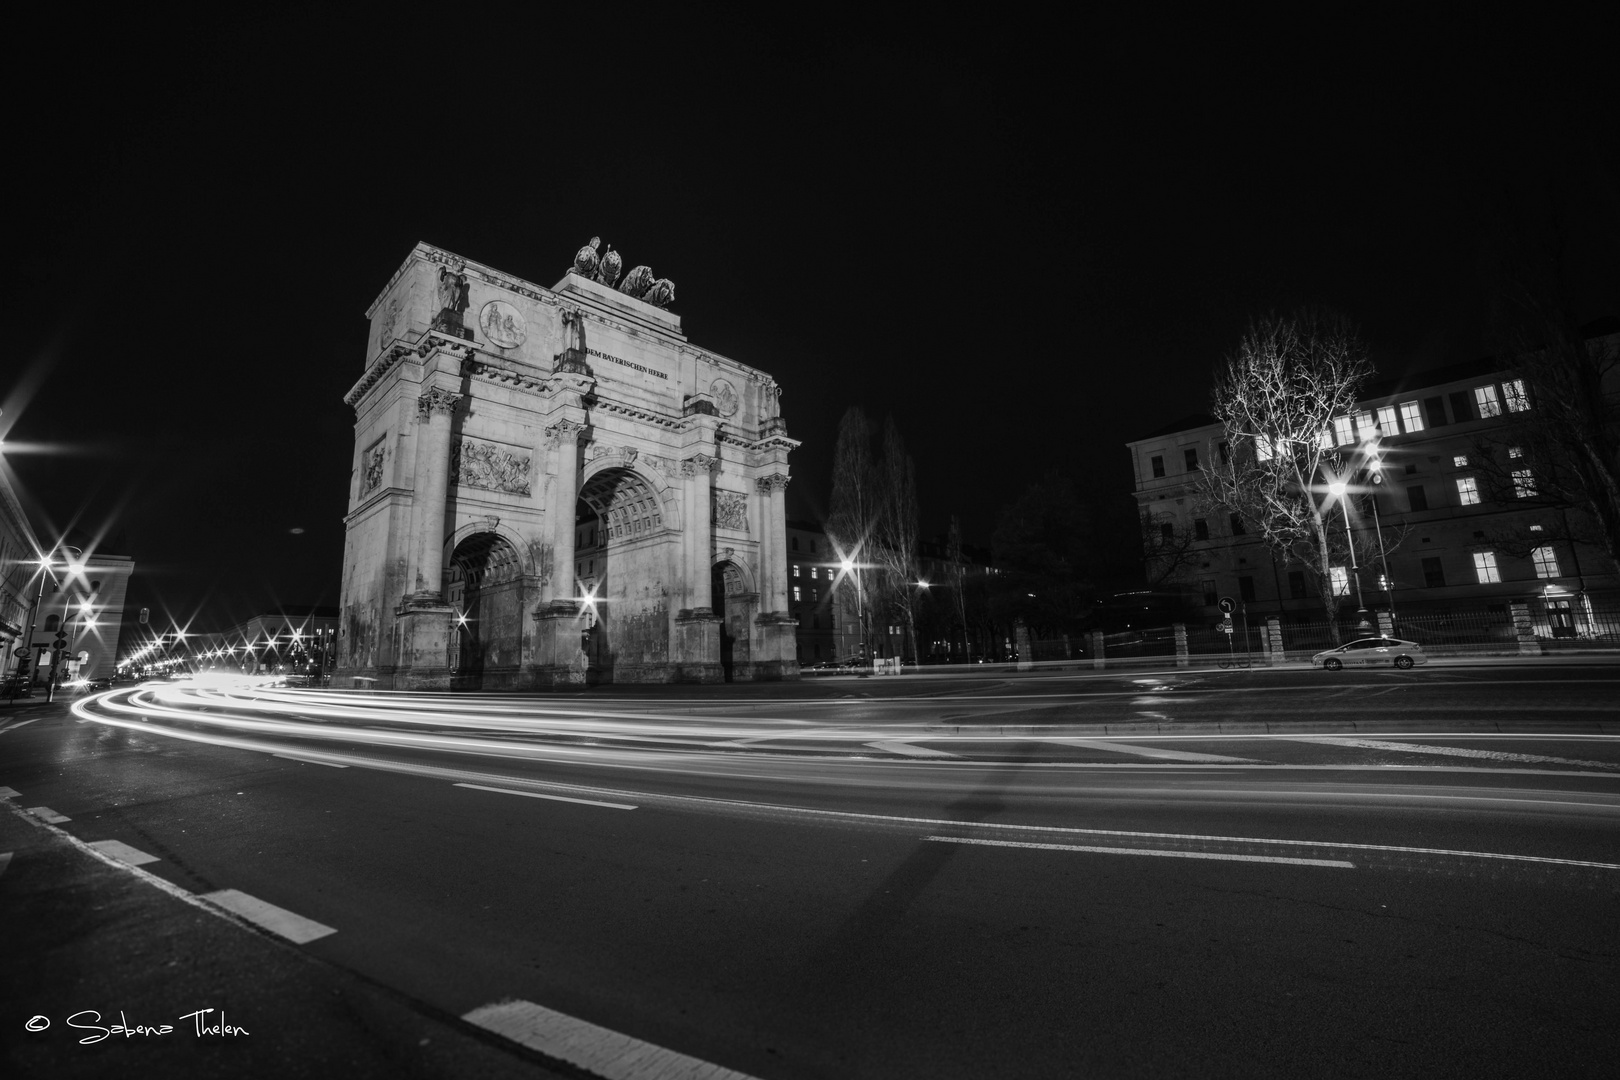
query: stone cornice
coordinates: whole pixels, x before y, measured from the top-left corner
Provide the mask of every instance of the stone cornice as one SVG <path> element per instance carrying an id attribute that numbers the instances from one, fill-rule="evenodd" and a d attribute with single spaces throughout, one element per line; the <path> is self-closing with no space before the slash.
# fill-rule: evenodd
<path id="1" fill-rule="evenodd" d="M 375 510 L 378 504 L 393 498 L 411 498 L 413 489 L 395 485 L 379 488 L 366 497 L 343 519 L 346 526 L 350 525 L 361 517 Z"/>
<path id="2" fill-rule="evenodd" d="M 366 318 L 371 318 L 379 306 L 410 268 L 413 262 L 418 260 L 437 265 L 461 265 L 465 274 L 491 285 L 548 305 L 556 305 L 559 300 L 553 291 L 423 242 L 418 242 L 366 311 Z"/>
<path id="3" fill-rule="evenodd" d="M 360 400 L 392 367 L 413 354 L 420 359 L 436 348 L 443 348 L 451 352 L 462 352 L 469 358 L 479 351 L 473 343 L 445 337 L 429 331 L 415 345 L 398 342 L 379 357 L 344 397 L 345 404 L 357 408 Z"/>

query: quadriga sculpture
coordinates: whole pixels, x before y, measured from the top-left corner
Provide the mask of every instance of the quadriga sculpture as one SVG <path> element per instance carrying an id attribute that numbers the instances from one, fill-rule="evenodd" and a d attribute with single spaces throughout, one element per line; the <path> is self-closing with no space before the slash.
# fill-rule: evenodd
<path id="1" fill-rule="evenodd" d="M 665 309 L 674 299 L 674 284 L 670 279 L 665 278 L 656 280 L 642 299 L 646 302 Z"/>
<path id="2" fill-rule="evenodd" d="M 597 277 L 603 283 L 610 287 L 614 286 L 619 277 L 622 266 L 622 257 L 609 245 L 606 255 L 601 260 Z"/>
<path id="3" fill-rule="evenodd" d="M 601 243 L 600 237 L 593 237 L 590 242 L 579 250 L 574 259 L 574 270 L 582 275 L 589 277 L 596 273 L 599 263 L 598 249 Z"/>
<path id="4" fill-rule="evenodd" d="M 631 270 L 624 280 L 620 290 L 635 298 L 642 298 L 655 281 L 650 266 L 640 265 Z"/>

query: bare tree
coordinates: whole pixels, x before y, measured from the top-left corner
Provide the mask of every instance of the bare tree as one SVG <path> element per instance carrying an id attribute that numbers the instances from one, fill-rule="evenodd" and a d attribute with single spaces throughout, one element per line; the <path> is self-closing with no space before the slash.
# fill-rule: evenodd
<path id="1" fill-rule="evenodd" d="M 971 655 L 967 609 L 966 582 L 966 565 L 963 555 L 960 526 L 957 516 L 951 515 L 947 542 L 947 570 L 958 616 L 964 637 L 964 659 L 971 662 Z"/>
<path id="2" fill-rule="evenodd" d="M 1192 530 L 1179 526 L 1173 514 L 1145 512 L 1140 514 L 1141 534 L 1141 545 L 1144 558 L 1145 581 L 1149 590 L 1157 591 L 1166 587 L 1187 584 L 1185 572 L 1194 566 L 1200 553 L 1195 546 L 1197 539 Z"/>
<path id="3" fill-rule="evenodd" d="M 862 564 L 869 563 L 880 506 L 880 480 L 871 452 L 872 432 L 864 412 L 858 407 L 850 406 L 840 421 L 834 452 L 833 481 L 827 530 L 838 557 L 856 566 L 844 578 L 855 591 L 862 646 L 871 641 L 870 626 L 872 607 L 868 594 L 871 575 L 865 572 Z"/>
<path id="4" fill-rule="evenodd" d="M 1342 318 L 1320 310 L 1307 309 L 1285 318 L 1270 316 L 1254 321 L 1217 377 L 1212 397 L 1214 414 L 1224 425 L 1229 451 L 1224 465 L 1217 457 L 1204 468 L 1200 487 L 1206 500 L 1240 516 L 1286 565 L 1298 565 L 1314 580 L 1328 619 L 1330 638 L 1337 644 L 1338 591 L 1331 574 L 1336 560 L 1349 553 L 1347 538 L 1334 520 L 1343 493 L 1332 495 L 1329 484 L 1349 481 L 1349 468 L 1335 447 L 1333 421 L 1355 414 L 1360 391 L 1372 372 L 1366 349 L 1352 326 Z"/>
<path id="5" fill-rule="evenodd" d="M 876 539 L 872 561 L 878 564 L 885 579 L 888 607 L 900 618 L 911 655 L 917 658 L 915 592 L 918 576 L 918 508 L 914 465 L 892 416 L 885 419 L 880 478 L 880 501 L 875 531 Z"/>

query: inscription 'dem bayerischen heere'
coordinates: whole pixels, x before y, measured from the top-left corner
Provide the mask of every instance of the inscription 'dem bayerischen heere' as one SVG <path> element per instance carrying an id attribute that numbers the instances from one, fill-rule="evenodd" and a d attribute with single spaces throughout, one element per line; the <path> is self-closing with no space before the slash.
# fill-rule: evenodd
<path id="1" fill-rule="evenodd" d="M 663 372 L 605 353 L 593 348 L 588 348 L 584 350 L 590 355 L 667 380 L 669 376 Z"/>

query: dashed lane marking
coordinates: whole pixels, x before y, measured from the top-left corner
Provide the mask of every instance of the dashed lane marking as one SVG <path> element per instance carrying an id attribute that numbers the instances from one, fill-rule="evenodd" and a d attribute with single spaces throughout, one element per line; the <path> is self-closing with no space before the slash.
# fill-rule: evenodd
<path id="1" fill-rule="evenodd" d="M 335 929 L 306 918 L 239 891 L 228 889 L 200 895 L 200 898 L 297 944 L 303 944 L 336 933 Z"/>
<path id="2" fill-rule="evenodd" d="M 0 800 L 5 800 L 18 797 L 21 793 L 9 787 L 0 787 Z"/>
<path id="3" fill-rule="evenodd" d="M 561 796 L 530 791 L 525 791 L 468 783 L 457 783 L 453 786 L 520 796 L 624 810 L 638 809 L 636 805 Z"/>
<path id="4" fill-rule="evenodd" d="M 1604 769 L 1620 769 L 1620 762 L 1606 762 L 1545 755 L 1399 742 L 1373 739 L 1319 736 L 1292 740 L 1345 747 L 1471 758 L 1498 761 L 1511 761 L 1571 765 Z"/>
<path id="5" fill-rule="evenodd" d="M 286 754 L 276 753 L 273 757 L 310 764 L 320 765 L 337 768 L 348 768 L 349 765 Z"/>
<path id="6" fill-rule="evenodd" d="M 957 758 L 959 755 L 943 751 L 917 746 L 908 742 L 893 740 L 886 740 L 864 743 L 869 747 L 904 756 L 927 758 Z"/>
<path id="7" fill-rule="evenodd" d="M 1162 760 L 1215 763 L 1252 763 L 1255 759 L 1177 750 L 1166 748 L 1123 744 L 1106 740 L 1064 737 L 1041 737 L 1038 741 L 1090 749 L 1110 751 Z"/>
<path id="8" fill-rule="evenodd" d="M 1318 859 L 1297 857 L 1269 856 L 1185 850 L 1123 848 L 1106 846 L 1060 844 L 967 838 L 946 836 L 928 836 L 923 839 L 931 841 L 989 846 L 1111 854 L 1269 863 L 1355 869 L 1355 864 L 1345 860 Z"/>
<path id="9" fill-rule="evenodd" d="M 34 723 L 43 718 L 38 717 L 30 719 L 15 722 L 4 727 L 0 727 L 0 734 L 4 734 L 28 724 Z"/>
<path id="10" fill-rule="evenodd" d="M 90 841 L 89 846 L 130 866 L 138 866 L 153 862 L 161 861 L 159 857 L 143 852 L 117 840 Z"/>
<path id="11" fill-rule="evenodd" d="M 54 824 L 72 820 L 68 817 L 44 806 L 26 808 L 26 812 L 48 823 Z"/>
<path id="12" fill-rule="evenodd" d="M 509 1000 L 476 1008 L 463 1016 L 464 1020 L 552 1058 L 562 1061 L 609 1080 L 754 1080 L 751 1076 L 652 1044 L 527 1001 Z"/>

